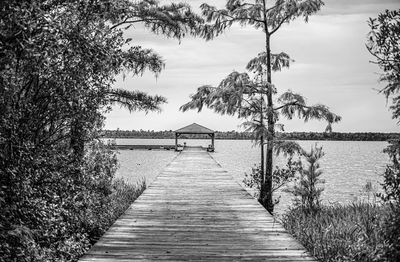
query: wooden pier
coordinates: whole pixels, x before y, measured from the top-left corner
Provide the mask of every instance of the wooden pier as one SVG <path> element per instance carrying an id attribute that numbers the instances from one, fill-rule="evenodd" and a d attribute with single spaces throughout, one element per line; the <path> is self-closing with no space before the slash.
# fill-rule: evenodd
<path id="1" fill-rule="evenodd" d="M 164 170 L 157 178 L 91 249 L 80 261 L 204 261 L 315 261 L 293 237 L 287 233 L 281 225 L 253 198 L 205 151 L 193 149 L 181 152 Z"/>

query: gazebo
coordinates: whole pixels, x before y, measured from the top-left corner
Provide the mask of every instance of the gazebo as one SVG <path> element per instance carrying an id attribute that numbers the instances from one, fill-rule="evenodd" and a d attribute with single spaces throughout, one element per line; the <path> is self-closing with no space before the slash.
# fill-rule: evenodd
<path id="1" fill-rule="evenodd" d="M 179 129 L 175 131 L 175 147 L 177 150 L 178 146 L 178 138 L 183 134 L 204 134 L 209 135 L 209 136 L 211 139 L 211 146 L 210 150 L 213 151 L 214 151 L 214 145 L 215 133 L 214 131 L 210 129 L 195 123 L 192 124 L 187 126 Z"/>

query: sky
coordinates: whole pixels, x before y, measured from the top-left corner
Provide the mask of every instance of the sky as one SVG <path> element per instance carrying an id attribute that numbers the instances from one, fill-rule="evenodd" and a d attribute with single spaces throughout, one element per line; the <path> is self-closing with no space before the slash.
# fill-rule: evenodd
<path id="1" fill-rule="evenodd" d="M 365 46 L 369 29 L 367 22 L 370 17 L 376 17 L 387 8 L 391 10 L 400 8 L 400 0 L 325 0 L 325 5 L 318 14 L 312 15 L 307 23 L 300 19 L 283 26 L 272 38 L 272 53 L 278 53 L 284 51 L 290 55 L 295 61 L 290 68 L 272 75 L 274 86 L 281 92 L 291 90 L 306 97 L 308 104 L 324 103 L 335 113 L 342 117 L 342 121 L 332 127 L 334 132 L 399 132 L 399 126 L 392 118 L 385 97 L 377 92 L 385 85 L 378 81 L 380 70 L 377 65 L 370 62 L 373 58 L 368 52 Z M 207 109 L 198 113 L 195 109 L 184 113 L 179 111 L 179 107 L 190 100 L 189 95 L 195 93 L 198 87 L 207 84 L 215 86 L 232 71 L 244 72 L 248 61 L 264 50 L 264 36 L 262 31 L 254 29 L 250 26 L 242 27 L 237 25 L 229 29 L 222 35 L 211 41 L 189 37 L 180 41 L 155 35 L 140 27 L 133 28 L 126 32 L 127 37 L 131 37 L 134 44 L 147 48 L 151 48 L 164 58 L 166 67 L 157 78 L 152 73 L 146 73 L 142 76 L 132 77 L 128 75 L 124 78 L 119 75 L 114 87 L 123 89 L 144 91 L 153 95 L 158 94 L 166 97 L 169 103 L 162 105 L 162 112 L 157 113 L 130 112 L 117 106 L 111 112 L 106 114 L 105 129 L 138 130 L 175 130 L 195 122 L 214 130 L 223 131 L 237 130 L 242 132 L 241 123 L 245 120 L 230 116 L 222 116 Z M 303 131 L 321 132 L 325 130 L 326 122 L 312 121 L 305 123 L 301 120 L 295 119 L 283 122 L 286 132 Z M 195 9 L 205 0 L 192 0 L 187 2 Z M 221 0 L 206 1 L 221 8 L 225 2 Z"/>

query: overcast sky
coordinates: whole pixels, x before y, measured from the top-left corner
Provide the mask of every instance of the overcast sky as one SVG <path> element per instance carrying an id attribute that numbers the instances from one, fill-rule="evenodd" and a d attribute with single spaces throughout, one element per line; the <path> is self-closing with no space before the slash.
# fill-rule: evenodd
<path id="1" fill-rule="evenodd" d="M 272 38 L 272 52 L 277 53 L 283 51 L 289 54 L 295 61 L 290 69 L 273 74 L 273 83 L 281 92 L 289 89 L 305 96 L 309 104 L 322 103 L 330 107 L 332 111 L 342 116 L 343 120 L 332 128 L 336 132 L 399 132 L 399 127 L 392 118 L 384 97 L 376 91 L 383 87 L 383 83 L 378 82 L 379 67 L 369 62 L 372 58 L 365 47 L 366 37 L 369 30 L 367 23 L 368 17 L 375 17 L 384 10 L 400 8 L 400 0 L 325 0 L 325 5 L 319 13 L 311 17 L 308 23 L 298 20 L 282 27 Z M 206 109 L 201 112 L 191 111 L 183 113 L 178 110 L 180 106 L 189 101 L 189 95 L 195 92 L 198 87 L 205 84 L 216 85 L 227 75 L 234 70 L 243 72 L 248 61 L 264 49 L 264 34 L 250 27 L 235 26 L 216 39 L 208 42 L 202 39 L 186 38 L 180 42 L 154 35 L 141 28 L 132 29 L 126 34 L 133 39 L 135 44 L 154 49 L 166 61 L 166 68 L 157 79 L 150 72 L 140 77 L 119 77 L 115 87 L 148 92 L 165 96 L 169 103 L 164 105 L 161 113 L 145 113 L 137 112 L 132 113 L 114 106 L 113 111 L 107 115 L 105 129 L 140 130 L 174 130 L 195 122 L 211 129 L 223 131 L 241 130 L 240 123 L 244 121 L 235 117 L 221 116 Z M 326 123 L 315 121 L 305 123 L 299 120 L 282 121 L 285 125 L 285 131 L 324 131 Z M 196 9 L 203 1 L 186 1 Z M 215 0 L 207 3 L 221 5 L 225 1 Z"/>

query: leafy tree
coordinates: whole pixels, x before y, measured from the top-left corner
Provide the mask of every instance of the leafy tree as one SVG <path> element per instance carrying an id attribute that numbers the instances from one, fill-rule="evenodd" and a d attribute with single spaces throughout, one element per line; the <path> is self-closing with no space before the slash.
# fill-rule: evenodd
<path id="1" fill-rule="evenodd" d="M 383 72 L 379 79 L 387 84 L 381 91 L 385 95 L 387 99 L 392 98 L 392 104 L 390 108 L 393 113 L 392 117 L 395 119 L 400 119 L 400 24 L 400 9 L 391 11 L 387 10 L 383 13 L 379 14 L 378 18 L 370 18 L 369 25 L 371 29 L 367 44 L 367 48 L 374 57 L 376 62 Z M 400 140 L 397 139 L 389 141 L 389 146 L 384 150 L 389 156 L 391 160 L 391 164 L 387 165 L 384 174 L 383 190 L 386 192 L 380 196 L 387 202 L 391 209 L 391 212 L 386 221 L 385 237 L 386 241 L 385 250 L 385 257 L 387 261 L 399 261 L 400 257 L 400 166 L 399 162 L 400 154 Z"/>
<path id="2" fill-rule="evenodd" d="M 370 18 L 369 25 L 371 29 L 366 47 L 376 60 L 374 62 L 382 69 L 383 73 L 380 78 L 381 81 L 386 83 L 386 86 L 380 91 L 385 95 L 387 99 L 392 98 L 392 105 L 390 108 L 393 112 L 393 119 L 400 119 L 400 97 L 399 93 L 400 89 L 400 43 L 399 45 L 400 37 L 400 9 L 391 11 L 387 10 L 383 13 L 379 14 L 378 18 Z"/>
<path id="3" fill-rule="evenodd" d="M 273 176 L 273 154 L 276 134 L 275 129 L 284 127 L 278 123 L 280 116 L 290 119 L 297 115 L 306 121 L 313 119 L 322 119 L 328 122 L 327 132 L 331 130 L 331 124 L 340 121 L 340 117 L 334 114 L 324 105 L 308 106 L 304 97 L 299 94 L 287 91 L 274 100 L 274 96 L 277 95 L 277 89 L 272 83 L 272 71 L 278 71 L 289 66 L 292 61 L 289 55 L 283 52 L 275 54 L 271 53 L 271 38 L 283 25 L 289 23 L 297 18 L 302 18 L 307 22 L 310 15 L 316 13 L 324 3 L 320 0 L 277 0 L 273 1 L 261 0 L 248 1 L 236 0 L 228 0 L 224 9 L 218 9 L 207 4 L 201 4 L 202 12 L 208 24 L 202 27 L 202 35 L 207 39 L 211 39 L 219 35 L 236 22 L 243 26 L 248 25 L 261 30 L 265 37 L 265 50 L 247 64 L 248 73 L 234 72 L 227 76 L 217 87 L 205 86 L 198 88 L 197 93 L 191 96 L 191 101 L 181 107 L 183 111 L 196 108 L 200 111 L 204 105 L 222 114 L 236 115 L 240 118 L 250 119 L 243 124 L 249 129 L 253 131 L 254 137 L 261 145 L 261 185 L 259 200 L 269 212 L 273 212 L 272 184 Z M 264 153 L 264 145 L 266 145 L 266 157 Z"/>
<path id="4" fill-rule="evenodd" d="M 196 25 L 203 20 L 195 16 L 187 4 L 174 4 L 160 5 L 157 1 L 147 0 L 133 2 L 126 0 L 73 0 L 57 1 L 23 0 L 19 1 L 5 0 L 0 3 L 0 201 L 0 260 L 11 261 L 74 261 L 98 235 L 94 235 L 98 216 L 107 206 L 109 197 L 113 190 L 112 181 L 117 165 L 115 155 L 96 140 L 103 125 L 104 118 L 102 114 L 113 104 L 119 104 L 131 110 L 158 110 L 165 98 L 158 96 L 150 96 L 143 92 L 113 89 L 116 75 L 124 73 L 136 76 L 147 70 L 159 75 L 164 65 L 162 58 L 153 51 L 134 44 L 132 40 L 124 38 L 124 30 L 128 27 L 139 23 L 152 32 L 179 39 L 188 34 L 196 34 Z"/>

